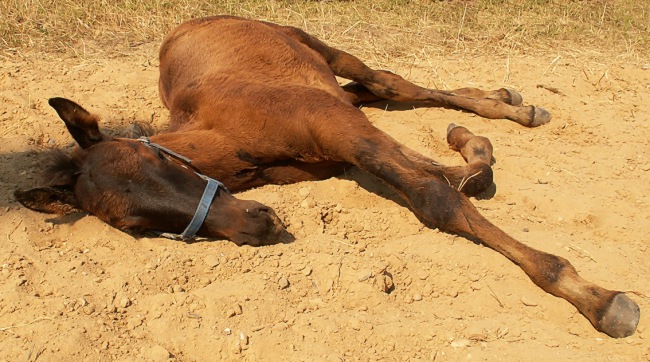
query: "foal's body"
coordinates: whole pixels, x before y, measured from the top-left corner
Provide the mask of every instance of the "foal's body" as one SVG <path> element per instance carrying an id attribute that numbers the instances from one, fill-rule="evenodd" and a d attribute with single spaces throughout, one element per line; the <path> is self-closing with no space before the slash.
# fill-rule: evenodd
<path id="1" fill-rule="evenodd" d="M 213 17 L 186 22 L 170 33 L 163 42 L 160 53 L 160 96 L 170 111 L 170 132 L 152 136 L 151 141 L 192 159 L 192 165 L 202 173 L 221 181 L 233 192 L 271 183 L 280 184 L 331 177 L 349 165 L 354 165 L 374 175 L 398 192 L 421 221 L 429 226 L 475 238 L 504 255 L 522 268 L 536 284 L 546 291 L 569 301 L 600 331 L 616 338 L 633 334 L 639 321 L 639 307 L 623 293 L 602 288 L 581 278 L 566 259 L 535 250 L 515 240 L 481 216 L 465 195 L 477 194 L 492 185 L 492 146 L 486 138 L 475 136 L 464 127 L 449 126 L 448 135 L 450 146 L 462 154 L 468 164 L 461 167 L 445 167 L 405 147 L 372 125 L 357 107 L 360 102 L 384 99 L 422 102 L 427 105 L 462 108 L 488 118 L 507 118 L 526 126 L 538 126 L 549 121 L 550 115 L 542 108 L 521 105 L 521 97 L 514 91 L 503 89 L 488 92 L 467 88 L 446 92 L 421 88 L 389 72 L 372 70 L 353 56 L 330 47 L 299 29 L 232 17 Z M 191 172 L 157 159 L 148 148 L 129 140 L 111 140 L 97 130 L 97 120 L 73 102 L 58 99 L 51 102 L 85 152 L 78 162 L 81 176 L 66 176 L 64 184 L 74 189 L 74 197 L 80 207 L 119 227 L 166 228 L 180 229 L 191 217 L 184 204 L 196 205 L 198 196 L 184 195 L 183 206 L 171 199 L 188 190 L 197 195 L 205 183 L 193 176 Z M 217 197 L 199 234 L 225 236 L 236 242 L 255 244 L 275 242 L 267 238 L 278 235 L 276 217 L 269 208 L 247 206 L 227 223 L 226 216 L 235 214 L 219 209 L 222 202 L 234 210 L 236 203 L 222 191 Z M 98 188 L 86 174 L 99 173 L 106 175 L 126 172 L 122 164 L 103 166 L 102 155 L 118 148 L 133 156 L 139 166 L 137 175 L 154 174 L 146 188 L 118 193 L 129 205 L 122 213 L 80 199 L 91 197 L 91 191 Z M 152 198 L 160 198 L 160 191 L 132 200 L 125 197 L 163 188 L 165 199 L 158 200 L 168 211 L 144 203 Z M 184 187 L 164 185 L 164 179 L 184 180 Z M 223 225 L 236 224 L 249 229 L 238 234 L 235 226 L 224 232 Z M 335 75 L 356 82 L 339 87 Z M 264 223 L 246 227 L 253 219 Z M 37 192 L 33 198 L 46 199 Z"/>

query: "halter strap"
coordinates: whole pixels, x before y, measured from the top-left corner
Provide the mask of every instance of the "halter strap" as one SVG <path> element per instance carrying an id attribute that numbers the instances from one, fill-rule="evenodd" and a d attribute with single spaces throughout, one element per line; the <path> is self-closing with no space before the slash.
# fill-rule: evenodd
<path id="1" fill-rule="evenodd" d="M 188 164 L 192 163 L 191 159 L 190 159 L 175 152 L 165 147 L 155 143 L 152 143 L 148 137 L 143 136 L 139 138 L 137 140 L 146 145 L 164 152 L 165 153 L 184 162 Z"/>
<path id="2" fill-rule="evenodd" d="M 168 233 L 164 232 L 159 233 L 160 236 L 172 239 L 176 239 L 187 240 L 195 237 L 196 234 L 205 221 L 211 205 L 217 192 L 219 187 L 222 187 L 226 192 L 230 192 L 221 182 L 211 178 L 198 172 L 194 173 L 208 182 L 193 217 L 189 224 L 181 234 Z M 181 155 L 165 147 L 155 143 L 152 143 L 148 137 L 141 137 L 137 140 L 150 147 L 155 148 L 191 166 L 191 159 Z"/>
<path id="3" fill-rule="evenodd" d="M 215 196 L 217 191 L 220 186 L 227 190 L 222 183 L 204 175 L 196 173 L 208 182 L 194 215 L 188 226 L 186 228 L 180 235 L 181 239 L 185 240 L 193 238 L 204 222 L 212 202 Z"/>

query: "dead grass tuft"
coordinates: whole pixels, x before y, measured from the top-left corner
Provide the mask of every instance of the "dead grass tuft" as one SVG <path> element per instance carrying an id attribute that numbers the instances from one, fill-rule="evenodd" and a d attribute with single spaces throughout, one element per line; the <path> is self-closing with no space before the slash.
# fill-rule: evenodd
<path id="1" fill-rule="evenodd" d="M 172 0 L 4 0 L 0 4 L 0 49 L 6 54 L 29 51 L 68 53 L 87 56 L 96 53 L 120 53 L 143 44 L 157 44 L 172 27 L 186 19 L 215 14 L 228 14 L 267 20 L 300 27 L 333 45 L 351 51 L 378 67 L 386 63 L 421 63 L 435 55 L 452 53 L 471 56 L 480 54 L 495 55 L 556 53 L 577 47 L 595 52 L 616 52 L 618 56 L 638 62 L 648 59 L 650 54 L 650 3 L 644 0 L 582 1 L 548 0 L 518 0 L 443 1 L 415 0 L 334 1 L 293 1 L 247 0 L 242 1 Z"/>

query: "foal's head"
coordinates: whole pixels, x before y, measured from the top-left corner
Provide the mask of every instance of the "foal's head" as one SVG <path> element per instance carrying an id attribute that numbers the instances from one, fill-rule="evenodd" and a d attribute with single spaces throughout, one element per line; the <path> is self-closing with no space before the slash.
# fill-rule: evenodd
<path id="1" fill-rule="evenodd" d="M 72 155 L 66 155 L 61 152 L 54 153 L 49 162 L 46 177 L 49 181 L 47 186 L 25 191 L 16 191 L 16 197 L 21 203 L 34 210 L 61 214 L 82 210 L 92 213 L 104 221 L 120 229 L 139 231 L 150 230 L 174 233 L 179 233 L 188 226 L 194 215 L 206 187 L 207 181 L 190 168 L 159 150 L 136 140 L 110 137 L 99 130 L 98 117 L 91 114 L 74 102 L 60 98 L 53 98 L 49 102 L 65 123 L 70 133 L 79 145 Z M 259 245 L 291 240 L 290 236 L 272 209 L 257 202 L 237 199 L 220 186 L 216 192 L 206 217 L 198 232 L 202 236 L 226 238 L 238 244 Z"/>

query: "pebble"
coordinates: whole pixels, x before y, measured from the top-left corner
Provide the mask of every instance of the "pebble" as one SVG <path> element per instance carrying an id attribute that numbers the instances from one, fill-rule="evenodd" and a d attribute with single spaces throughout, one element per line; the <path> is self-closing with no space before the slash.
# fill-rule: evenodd
<path id="1" fill-rule="evenodd" d="M 426 271 L 422 270 L 419 270 L 417 273 L 419 279 L 422 280 L 426 280 L 429 276 L 429 275 Z"/>
<path id="2" fill-rule="evenodd" d="M 170 357 L 170 353 L 163 347 L 159 345 L 158 345 L 151 347 L 146 353 L 149 360 L 156 362 L 160 362 L 167 361 Z"/>
<path id="3" fill-rule="evenodd" d="M 236 315 L 241 315 L 243 312 L 242 306 L 240 304 L 236 304 L 233 306 L 234 312 L 235 310 Z"/>
<path id="4" fill-rule="evenodd" d="M 245 332 L 241 331 L 240 330 L 239 338 L 243 346 L 247 346 L 249 342 L 249 338 Z"/>
<path id="5" fill-rule="evenodd" d="M 359 276 L 358 281 L 361 282 L 365 281 L 373 277 L 373 272 L 371 271 L 366 271 Z"/>
<path id="6" fill-rule="evenodd" d="M 303 200 L 301 203 L 301 207 L 304 208 L 314 208 L 316 205 L 315 201 L 313 199 L 309 198 L 310 199 Z"/>
<path id="7" fill-rule="evenodd" d="M 209 255 L 204 258 L 204 261 L 207 267 L 212 268 L 214 268 L 220 264 L 219 258 L 215 255 Z"/>
<path id="8" fill-rule="evenodd" d="M 466 347 L 470 344 L 470 340 L 464 338 L 460 338 L 462 339 L 455 340 L 450 343 L 450 345 L 454 348 L 459 348 Z"/>
<path id="9" fill-rule="evenodd" d="M 225 328 L 224 330 L 224 334 L 226 335 L 230 335 L 232 332 L 233 331 L 229 328 Z"/>
<path id="10" fill-rule="evenodd" d="M 308 267 L 306 267 L 302 270 L 303 274 L 303 275 L 307 276 L 311 275 L 312 271 L 312 268 Z"/>
<path id="11" fill-rule="evenodd" d="M 527 297 L 522 297 L 521 300 L 522 303 L 527 306 L 536 306 L 539 304 L 536 301 L 525 298 Z"/>
<path id="12" fill-rule="evenodd" d="M 91 305 L 88 305 L 83 308 L 83 312 L 87 315 L 90 315 L 94 313 L 95 311 L 95 307 Z"/>
<path id="13" fill-rule="evenodd" d="M 284 276 L 283 276 L 279 279 L 278 284 L 280 289 L 282 290 L 288 288 L 290 285 L 290 283 L 288 279 Z"/>
<path id="14" fill-rule="evenodd" d="M 413 300 L 416 301 L 421 301 L 423 298 L 421 294 L 417 293 L 413 295 Z"/>
<path id="15" fill-rule="evenodd" d="M 125 308 L 126 308 L 131 305 L 131 301 L 127 298 L 122 298 L 120 301 L 120 307 Z"/>

